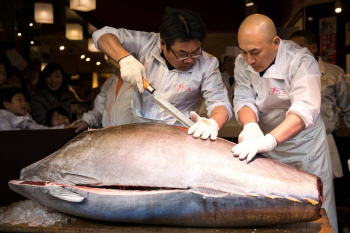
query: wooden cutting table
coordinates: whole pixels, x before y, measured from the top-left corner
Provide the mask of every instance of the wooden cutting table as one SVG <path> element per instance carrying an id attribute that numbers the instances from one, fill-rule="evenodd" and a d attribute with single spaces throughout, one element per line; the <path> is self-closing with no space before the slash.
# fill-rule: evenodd
<path id="1" fill-rule="evenodd" d="M 46 227 L 30 227 L 26 224 L 15 225 L 5 224 L 0 225 L 0 232 L 43 232 L 61 233 L 65 232 L 74 233 L 90 233 L 95 232 L 100 233 L 129 232 L 189 232 L 218 233 L 222 232 L 239 233 L 294 233 L 298 232 L 319 233 L 331 233 L 332 231 L 328 218 L 324 209 L 321 209 L 322 218 L 316 221 L 302 223 L 288 224 L 271 227 L 241 228 L 202 228 L 184 227 L 166 226 L 144 225 L 131 224 L 115 223 L 91 220 L 80 218 L 76 221 L 60 226 L 55 225 Z"/>

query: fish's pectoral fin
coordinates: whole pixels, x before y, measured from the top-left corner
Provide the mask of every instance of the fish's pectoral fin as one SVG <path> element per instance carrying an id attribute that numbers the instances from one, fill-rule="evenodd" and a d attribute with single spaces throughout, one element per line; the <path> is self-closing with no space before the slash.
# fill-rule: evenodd
<path id="1" fill-rule="evenodd" d="M 75 185 L 98 185 L 102 183 L 100 181 L 95 179 L 95 178 L 90 177 L 77 174 L 65 172 L 66 173 L 61 173 L 60 176 L 69 182 Z"/>
<path id="2" fill-rule="evenodd" d="M 74 202 L 81 202 L 83 201 L 85 197 L 78 194 L 74 192 L 68 190 L 60 186 L 53 186 L 49 188 L 47 194 L 51 196 L 65 201 Z"/>

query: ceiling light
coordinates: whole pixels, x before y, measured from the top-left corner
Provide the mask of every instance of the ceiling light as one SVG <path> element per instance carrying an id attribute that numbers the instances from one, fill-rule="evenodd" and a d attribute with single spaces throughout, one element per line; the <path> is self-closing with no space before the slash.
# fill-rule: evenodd
<path id="1" fill-rule="evenodd" d="M 60 46 L 59 48 L 60 50 L 64 50 L 65 48 L 65 46 Z"/>
<path id="2" fill-rule="evenodd" d="M 22 34 L 20 33 L 16 34 L 19 36 L 22 36 Z"/>
<path id="3" fill-rule="evenodd" d="M 88 11 L 95 10 L 96 8 L 96 0 L 70 0 L 70 8 L 74 10 L 82 11 L 86 12 Z"/>
<path id="4" fill-rule="evenodd" d="M 31 41 L 30 44 L 34 44 L 34 41 Z"/>
<path id="5" fill-rule="evenodd" d="M 255 4 L 252 2 L 248 3 L 246 3 L 246 7 L 253 6 Z"/>
<path id="6" fill-rule="evenodd" d="M 89 62 L 90 60 L 89 56 L 88 58 L 87 56 L 86 61 Z"/>
<path id="7" fill-rule="evenodd" d="M 313 21 L 313 17 L 308 17 L 307 20 L 309 21 Z"/>
<path id="8" fill-rule="evenodd" d="M 35 3 L 34 18 L 37 23 L 40 23 L 53 24 L 54 19 L 53 14 L 53 5 L 50 3 Z"/>
<path id="9" fill-rule="evenodd" d="M 335 11 L 336 13 L 340 13 L 342 10 L 341 4 L 340 0 L 336 0 L 335 3 Z"/>
<path id="10" fill-rule="evenodd" d="M 85 55 L 81 55 L 81 57 L 79 58 L 84 59 L 85 57 Z"/>
<path id="11" fill-rule="evenodd" d="M 83 27 L 79 24 L 66 24 L 66 38 L 70 40 L 83 40 Z"/>
<path id="12" fill-rule="evenodd" d="M 96 65 L 100 65 L 102 63 L 98 61 L 97 63 L 96 61 Z"/>
<path id="13" fill-rule="evenodd" d="M 29 26 L 33 26 L 33 23 L 29 23 Z"/>

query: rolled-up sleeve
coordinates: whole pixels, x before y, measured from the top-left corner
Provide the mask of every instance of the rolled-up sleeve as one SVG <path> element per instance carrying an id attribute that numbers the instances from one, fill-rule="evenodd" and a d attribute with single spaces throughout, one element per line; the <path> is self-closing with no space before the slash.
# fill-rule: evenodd
<path id="1" fill-rule="evenodd" d="M 202 95 L 205 99 L 205 103 L 207 107 L 208 116 L 210 117 L 211 113 L 215 107 L 219 106 L 223 106 L 227 109 L 228 113 L 228 122 L 232 117 L 232 107 L 229 100 L 228 95 L 227 89 L 226 88 L 222 81 L 221 74 L 218 68 L 219 64 L 216 58 L 215 61 L 211 62 L 210 65 L 207 70 L 210 70 L 211 72 L 207 74 L 205 78 L 202 83 L 202 86 L 201 91 Z"/>
<path id="2" fill-rule="evenodd" d="M 289 94 L 291 102 L 291 106 L 286 113 L 286 116 L 293 112 L 294 113 L 301 117 L 305 124 L 305 129 L 306 129 L 314 125 L 320 112 L 321 102 L 321 83 L 320 78 L 321 76 L 318 65 L 315 59 L 311 58 L 303 58 L 297 67 L 291 66 L 293 68 L 297 70 L 291 74 L 295 73 L 294 77 L 291 77 L 292 81 L 291 80 L 290 92 Z"/>
<path id="3" fill-rule="evenodd" d="M 112 34 L 116 36 L 123 47 L 126 50 L 137 59 L 139 59 L 140 55 L 143 51 L 148 49 L 156 40 L 157 35 L 156 33 L 152 33 L 139 31 L 130 30 L 122 28 L 118 29 L 106 26 L 94 32 L 92 36 L 93 41 L 96 48 L 97 49 L 99 49 L 98 46 L 97 42 L 102 35 L 107 34 Z"/>
<path id="4" fill-rule="evenodd" d="M 243 70 L 246 67 L 242 65 L 244 64 L 243 59 L 243 58 L 239 55 L 236 60 L 235 65 L 234 78 L 235 76 L 235 93 L 233 103 L 235 116 L 240 125 L 241 124 L 238 118 L 238 114 L 239 110 L 246 106 L 252 109 L 254 112 L 256 116 L 257 121 L 259 121 L 258 109 L 255 103 L 255 98 L 252 86 L 248 76 L 247 76 Z M 238 58 L 240 57 L 241 59 Z"/>

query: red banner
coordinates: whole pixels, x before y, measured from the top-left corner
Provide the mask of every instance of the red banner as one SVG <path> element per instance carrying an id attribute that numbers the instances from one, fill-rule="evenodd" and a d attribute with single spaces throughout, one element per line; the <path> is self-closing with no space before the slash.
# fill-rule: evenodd
<path id="1" fill-rule="evenodd" d="M 319 51 L 320 55 L 324 61 L 336 65 L 337 61 L 337 57 L 336 38 L 336 17 L 334 16 L 335 17 L 320 18 L 319 21 Z"/>

